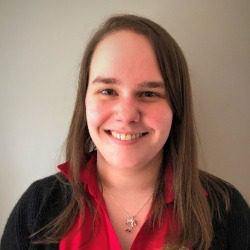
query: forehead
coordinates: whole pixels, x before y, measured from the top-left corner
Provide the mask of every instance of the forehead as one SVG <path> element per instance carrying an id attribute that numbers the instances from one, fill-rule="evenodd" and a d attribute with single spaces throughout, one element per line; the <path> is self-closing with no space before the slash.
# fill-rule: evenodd
<path id="1" fill-rule="evenodd" d="M 160 73 L 157 60 L 154 51 L 148 38 L 141 34 L 128 30 L 122 30 L 111 33 L 101 40 L 94 51 L 90 66 L 90 79 L 93 74 L 101 73 L 114 74 L 118 73 L 120 75 L 133 75 L 133 74 L 138 76 L 143 75 L 145 76 L 150 75 L 153 77 L 159 78 Z"/>
<path id="2" fill-rule="evenodd" d="M 136 46 L 138 42 L 139 44 L 142 43 L 147 44 L 150 49 L 151 47 L 151 45 L 149 40 L 147 36 L 135 31 L 128 29 L 120 29 L 122 30 L 113 31 L 107 34 L 101 39 L 97 45 L 97 48 L 103 46 L 103 44 L 105 44 L 110 43 L 108 44 L 117 43 L 123 45 L 124 43 L 128 47 L 132 45 Z"/>

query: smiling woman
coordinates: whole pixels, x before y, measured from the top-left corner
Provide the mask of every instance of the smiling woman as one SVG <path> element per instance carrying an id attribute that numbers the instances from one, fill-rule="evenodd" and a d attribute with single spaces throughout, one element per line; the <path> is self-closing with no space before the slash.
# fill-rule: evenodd
<path id="1" fill-rule="evenodd" d="M 25 193 L 19 201 L 10 216 L 1 243 L 1 250 L 28 249 L 54 249 L 65 250 L 88 249 L 120 250 L 195 249 L 205 250 L 212 249 L 248 249 L 250 239 L 249 230 L 250 212 L 247 204 L 239 192 L 229 184 L 198 169 L 190 83 L 187 65 L 181 50 L 176 42 L 161 26 L 146 18 L 130 15 L 123 15 L 110 18 L 104 23 L 89 42 L 82 61 L 76 104 L 67 140 L 66 158 L 67 162 L 59 166 L 60 173 L 35 182 Z"/>

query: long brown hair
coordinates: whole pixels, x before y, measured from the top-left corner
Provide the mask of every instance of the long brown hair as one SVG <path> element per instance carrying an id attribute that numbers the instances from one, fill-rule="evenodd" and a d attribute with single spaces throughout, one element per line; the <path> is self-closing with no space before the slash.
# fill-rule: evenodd
<path id="1" fill-rule="evenodd" d="M 170 160 L 173 167 L 174 213 L 180 227 L 180 232 L 176 238 L 172 239 L 172 248 L 177 249 L 184 245 L 195 247 L 198 249 L 208 249 L 213 238 L 213 233 L 212 222 L 213 212 L 217 207 L 219 197 L 214 197 L 210 191 L 211 186 L 217 191 L 226 202 L 227 200 L 227 194 L 217 179 L 205 173 L 198 170 L 197 156 L 194 125 L 194 120 L 190 82 L 188 69 L 186 61 L 180 48 L 174 39 L 160 26 L 151 20 L 133 15 L 122 15 L 109 18 L 94 35 L 88 44 L 85 51 L 81 65 L 78 89 L 74 112 L 67 139 L 66 150 L 66 158 L 70 167 L 70 182 L 72 190 L 71 199 L 67 207 L 63 210 L 59 216 L 46 226 L 47 231 L 42 242 L 57 242 L 71 227 L 79 211 L 84 215 L 84 200 L 91 210 L 94 211 L 91 201 L 85 192 L 80 180 L 80 169 L 86 164 L 93 149 L 93 144 L 90 137 L 86 121 L 85 104 L 85 98 L 88 85 L 90 66 L 91 59 L 94 51 L 99 42 L 109 34 L 117 31 L 127 29 L 145 36 L 150 42 L 155 53 L 157 60 L 165 85 L 169 100 L 173 113 L 173 121 L 169 137 L 164 147 L 164 157 L 165 161 L 162 165 L 161 173 L 165 172 L 166 161 Z M 154 221 L 160 220 L 165 205 L 162 198 L 164 194 L 164 185 L 163 174 L 159 174 L 158 180 L 155 191 L 154 200 L 153 215 Z M 205 191 L 211 196 L 211 203 L 209 206 Z"/>

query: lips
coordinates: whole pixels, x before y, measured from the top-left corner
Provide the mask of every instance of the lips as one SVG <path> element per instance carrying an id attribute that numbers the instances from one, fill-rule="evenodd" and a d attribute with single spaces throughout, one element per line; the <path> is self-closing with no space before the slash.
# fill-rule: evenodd
<path id="1" fill-rule="evenodd" d="M 114 131 L 111 130 L 107 131 L 111 136 L 119 140 L 124 141 L 132 141 L 144 136 L 145 134 L 146 136 L 147 132 L 143 132 L 131 133 L 122 133 L 115 131 Z"/>

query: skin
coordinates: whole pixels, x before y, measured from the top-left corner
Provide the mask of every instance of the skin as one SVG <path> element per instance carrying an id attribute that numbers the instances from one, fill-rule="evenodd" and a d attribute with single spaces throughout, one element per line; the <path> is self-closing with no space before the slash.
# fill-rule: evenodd
<path id="1" fill-rule="evenodd" d="M 86 110 L 87 122 L 90 135 L 97 148 L 97 166 L 104 191 L 104 197 L 111 220 L 123 249 L 130 249 L 132 243 L 142 224 L 138 225 L 133 235 L 124 233 L 121 220 L 125 216 L 118 204 L 122 204 L 124 210 L 133 213 L 139 209 L 138 204 L 143 204 L 153 192 L 156 180 L 162 159 L 163 147 L 169 135 L 172 123 L 173 114 L 167 99 L 165 85 L 158 66 L 154 52 L 147 38 L 132 31 L 122 30 L 108 35 L 100 42 L 95 50 L 91 61 L 88 88 L 86 98 Z M 150 201 L 142 210 L 138 216 L 138 221 L 144 221 L 151 205 Z"/>

